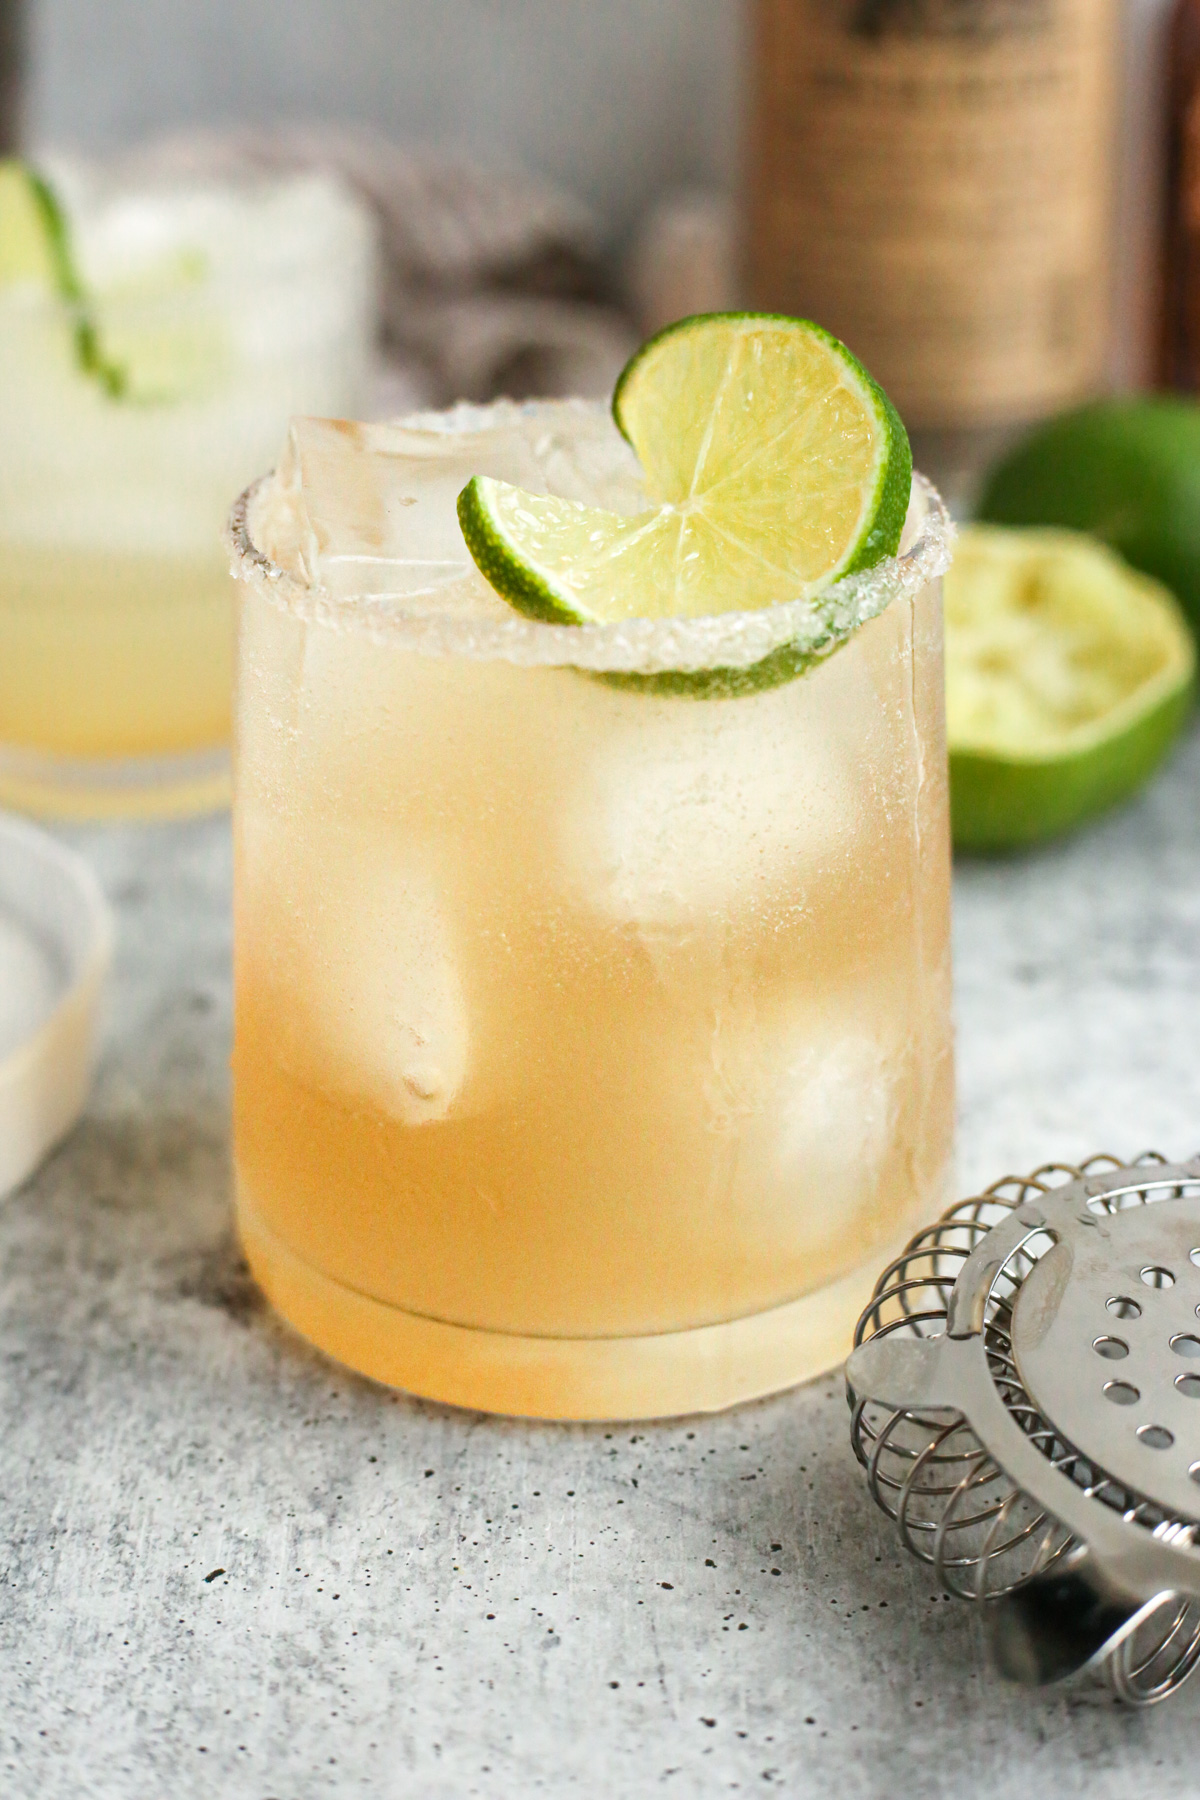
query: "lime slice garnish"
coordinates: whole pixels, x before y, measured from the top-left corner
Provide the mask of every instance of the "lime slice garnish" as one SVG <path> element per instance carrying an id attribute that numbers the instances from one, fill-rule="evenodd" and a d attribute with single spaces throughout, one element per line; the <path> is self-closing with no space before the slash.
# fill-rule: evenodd
<path id="1" fill-rule="evenodd" d="M 13 159 L 0 161 L 0 287 L 22 285 L 38 288 L 60 300 L 70 316 L 76 368 L 97 382 L 108 397 L 142 405 L 168 402 L 211 389 L 229 369 L 228 333 L 206 308 L 188 306 L 190 296 L 206 278 L 205 260 L 194 252 L 175 253 L 140 271 L 137 281 L 102 298 L 87 288 L 80 272 L 66 214 L 49 182 L 27 165 Z"/>
<path id="2" fill-rule="evenodd" d="M 30 281 L 48 290 L 72 310 L 76 364 L 82 373 L 94 378 L 113 399 L 124 395 L 129 382 L 126 369 L 102 351 L 91 304 L 77 266 L 66 216 L 49 182 L 26 165 L 13 159 L 0 162 L 0 285 Z"/>
<path id="3" fill-rule="evenodd" d="M 1135 791 L 1159 764 L 1188 714 L 1197 660 L 1184 616 L 1170 592 L 1085 534 L 1051 529 L 1014 529 L 976 525 L 963 530 L 945 585 L 947 692 L 953 834 L 962 848 L 999 849 L 1029 843 L 1064 832 Z"/>
<path id="4" fill-rule="evenodd" d="M 709 616 L 813 597 L 839 577 L 871 566 L 898 548 L 910 494 L 911 458 L 904 427 L 881 389 L 841 343 L 810 322 L 760 313 L 701 314 L 669 327 L 639 349 L 616 384 L 613 416 L 640 459 L 652 508 L 629 517 L 479 476 L 459 496 L 459 518 L 469 551 L 488 582 L 515 607 L 532 618 L 572 624 Z M 737 692 L 790 677 L 801 664 L 784 656 L 759 669 L 738 671 Z M 709 677 L 652 677 L 653 685 L 701 692 Z"/>

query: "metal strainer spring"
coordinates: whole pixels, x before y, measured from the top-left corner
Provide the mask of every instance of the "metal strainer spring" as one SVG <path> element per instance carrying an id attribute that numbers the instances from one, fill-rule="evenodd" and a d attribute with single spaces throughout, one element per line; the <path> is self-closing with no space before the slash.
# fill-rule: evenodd
<path id="1" fill-rule="evenodd" d="M 1077 1167 L 1054 1162 L 959 1203 L 921 1233 L 881 1276 L 858 1329 L 847 1371 L 853 1443 L 877 1503 L 898 1524 L 905 1544 L 956 1595 L 986 1602 L 992 1651 L 1001 1670 L 1015 1680 L 1041 1684 L 1095 1665 L 1125 1702 L 1147 1706 L 1171 1694 L 1200 1662 L 1200 1157 L 1177 1166 L 1150 1152 L 1129 1166 L 1100 1155 Z"/>

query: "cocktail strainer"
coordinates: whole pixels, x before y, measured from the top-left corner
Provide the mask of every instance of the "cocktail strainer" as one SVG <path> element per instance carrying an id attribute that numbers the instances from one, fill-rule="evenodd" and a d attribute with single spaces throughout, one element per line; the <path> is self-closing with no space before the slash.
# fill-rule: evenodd
<path id="1" fill-rule="evenodd" d="M 884 1271 L 862 1319 L 847 1370 L 853 1443 L 877 1503 L 898 1523 L 904 1543 L 957 1595 L 985 1602 L 992 1650 L 1001 1671 L 1017 1681 L 1041 1684 L 1095 1665 L 1124 1701 L 1147 1706 L 1174 1692 L 1200 1661 L 1200 1157 L 1176 1166 L 1149 1152 L 1130 1165 L 1099 1155 L 1079 1167 L 1051 1163 L 953 1206 Z"/>

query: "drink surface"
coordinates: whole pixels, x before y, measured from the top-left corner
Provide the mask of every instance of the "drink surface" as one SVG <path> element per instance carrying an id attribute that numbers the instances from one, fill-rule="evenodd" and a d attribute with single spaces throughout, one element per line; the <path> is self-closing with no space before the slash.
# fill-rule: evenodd
<path id="1" fill-rule="evenodd" d="M 592 487 L 578 498 L 637 508 L 636 472 L 600 415 L 574 433 L 546 408 L 541 432 L 458 433 L 439 458 L 367 462 L 353 436 L 304 431 L 254 521 L 257 540 L 292 577 L 243 589 L 236 810 L 236 1147 L 242 1228 L 257 1270 L 292 1318 L 347 1360 L 425 1393 L 509 1410 L 575 1416 L 686 1410 L 799 1378 L 836 1359 L 858 1292 L 820 1349 L 793 1320 L 768 1379 L 714 1374 L 700 1350 L 682 1388 L 590 1386 L 584 1344 L 658 1341 L 786 1308 L 868 1268 L 941 1196 L 951 1136 L 946 793 L 937 582 L 915 583 L 801 680 L 733 700 L 700 700 L 625 691 L 566 661 L 565 641 L 592 655 L 599 635 L 514 621 L 471 568 L 434 493 L 453 494 L 466 464 L 501 478 Z M 468 1328 L 492 1345 L 567 1343 L 567 1365 L 473 1386 L 436 1347 L 421 1359 L 379 1351 L 390 1317 Z M 284 1250 L 322 1295 L 308 1311 L 283 1293 L 271 1270 Z M 330 1323 L 348 1294 L 380 1305 L 357 1338 Z"/>
<path id="2" fill-rule="evenodd" d="M 33 282 L 0 288 L 0 796 L 5 793 L 5 752 L 102 761 L 204 750 L 228 742 L 232 636 L 230 593 L 217 535 L 231 488 L 269 460 L 285 417 L 299 404 L 336 412 L 360 400 L 368 342 L 370 237 L 356 205 L 329 183 L 308 179 L 225 188 L 111 189 L 69 168 L 59 177 L 101 353 L 127 380 L 115 395 L 79 364 L 77 312 Z M 54 808 L 52 774 L 45 804 Z"/>

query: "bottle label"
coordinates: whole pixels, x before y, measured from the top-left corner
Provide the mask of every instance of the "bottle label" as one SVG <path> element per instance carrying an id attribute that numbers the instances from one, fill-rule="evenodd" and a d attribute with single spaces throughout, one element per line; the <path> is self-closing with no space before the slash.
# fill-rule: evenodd
<path id="1" fill-rule="evenodd" d="M 751 146 L 749 280 L 754 305 L 810 316 L 843 338 L 890 394 L 911 426 L 996 425 L 1051 410 L 1089 392 L 1102 379 L 1109 327 L 1116 29 L 1112 0 L 759 0 L 756 98 Z"/>
<path id="2" fill-rule="evenodd" d="M 1190 237 L 1200 236 L 1200 84 L 1187 103 L 1182 123 L 1182 174 L 1180 186 L 1179 211 L 1184 227 Z"/>

